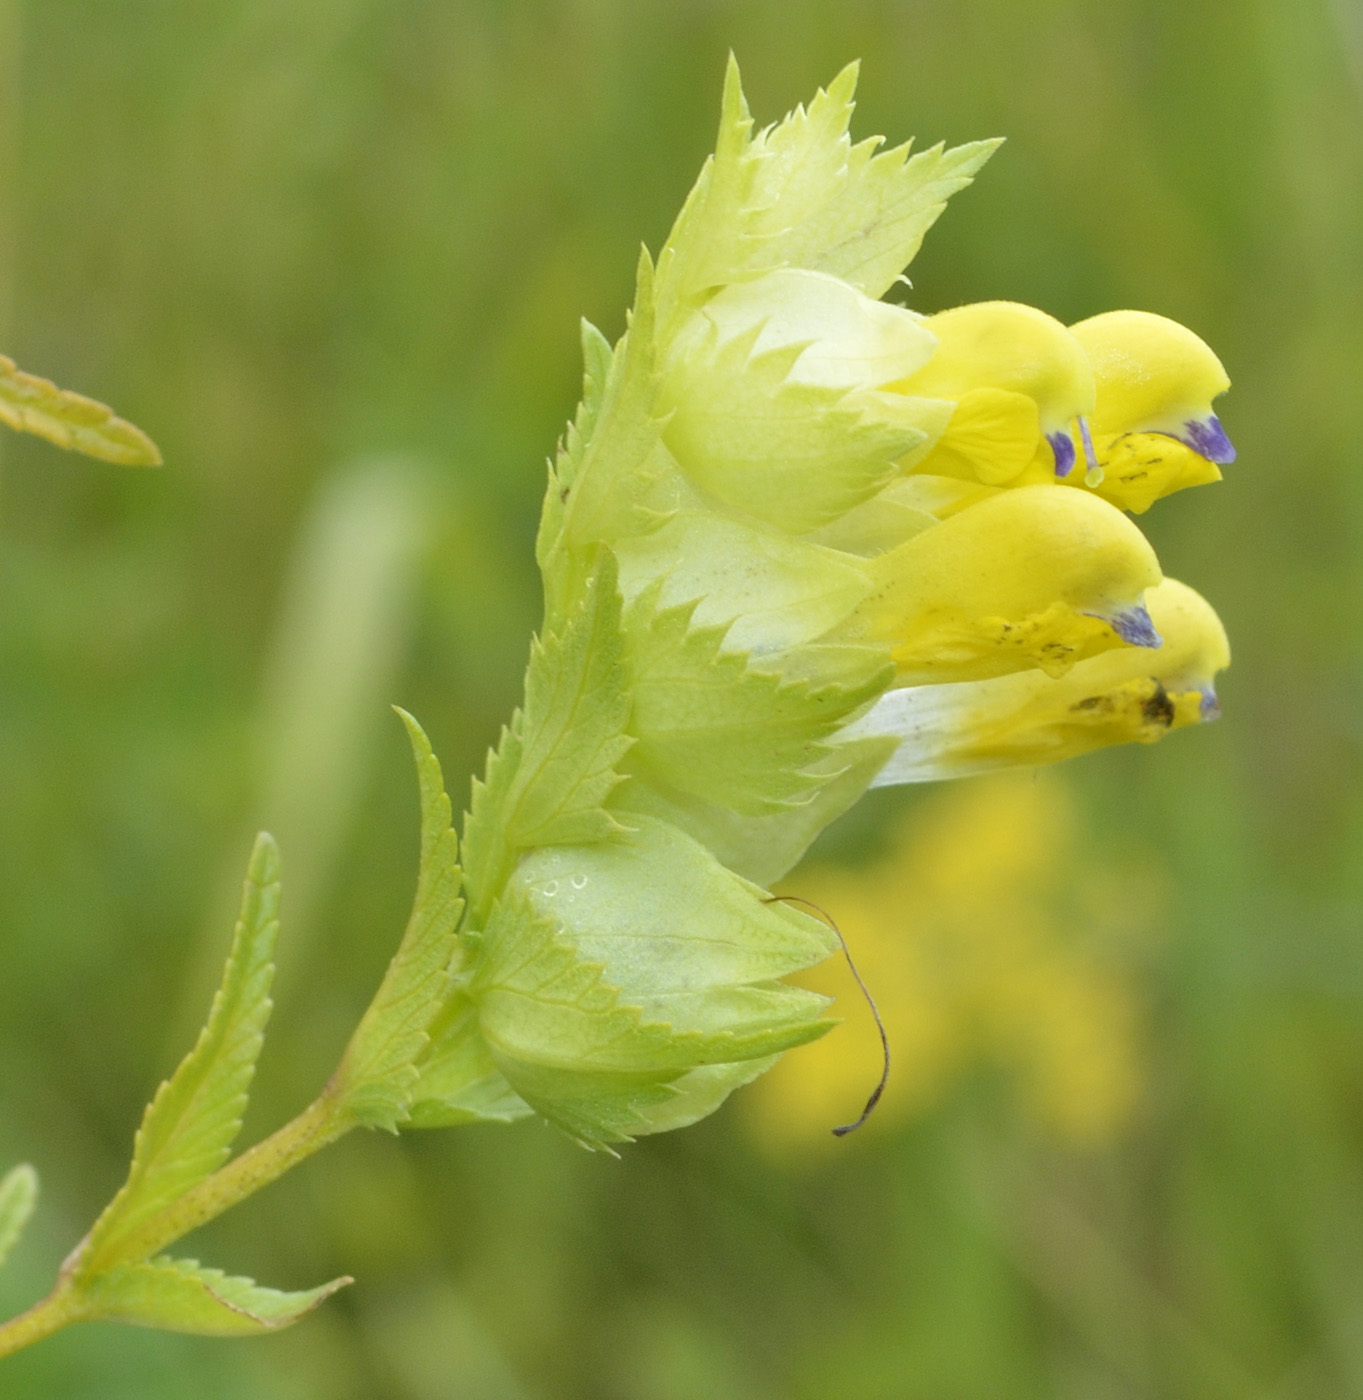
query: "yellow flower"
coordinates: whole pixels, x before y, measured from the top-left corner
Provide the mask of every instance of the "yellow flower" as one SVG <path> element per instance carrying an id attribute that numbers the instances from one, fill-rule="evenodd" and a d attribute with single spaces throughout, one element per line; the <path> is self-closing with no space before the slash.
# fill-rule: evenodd
<path id="1" fill-rule="evenodd" d="M 1078 662 L 1117 647 L 1157 648 L 1160 641 L 1142 601 L 1144 592 L 1158 584 L 1162 575 L 1152 547 L 1124 514 L 1093 496 L 1053 486 L 1032 486 L 988 497 L 867 563 L 876 588 L 859 607 L 852 630 L 889 643 L 901 685 L 981 680 L 1036 666 L 1052 677 L 1062 675 Z"/>
<path id="2" fill-rule="evenodd" d="M 944 433 L 927 455 L 909 461 L 917 472 L 962 478 L 996 486 L 1068 476 L 1075 464 L 1075 450 L 1069 427 L 1071 420 L 1092 411 L 1095 399 L 1094 377 L 1082 347 L 1061 323 L 1040 310 L 1018 303 L 999 301 L 963 306 L 926 318 L 923 324 L 937 338 L 938 348 L 926 366 L 892 386 L 903 393 L 953 401 L 956 406 Z"/>
<path id="3" fill-rule="evenodd" d="M 1199 337 L 1174 321 L 1150 313 L 1126 310 L 1103 313 L 1070 328 L 1091 362 L 1096 384 L 1096 404 L 1091 419 L 1092 445 L 1096 468 L 1088 484 L 1114 503 L 1141 514 L 1158 498 L 1187 487 L 1220 480 L 1218 466 L 1234 461 L 1236 453 L 1211 405 L 1231 384 L 1218 358 Z"/>
<path id="4" fill-rule="evenodd" d="M 1212 607 L 1188 586 L 1168 578 L 1146 595 L 1150 616 L 1164 643 L 1158 650 L 1119 649 L 1083 661 L 1058 680 L 1033 670 L 974 684 L 911 687 L 888 692 L 866 716 L 848 729 L 853 736 L 892 735 L 901 742 L 874 782 L 879 785 L 957 777 L 1006 766 L 1050 763 L 1116 743 L 1157 741 L 1172 730 L 1219 717 L 1214 677 L 1230 663 L 1229 643 Z"/>

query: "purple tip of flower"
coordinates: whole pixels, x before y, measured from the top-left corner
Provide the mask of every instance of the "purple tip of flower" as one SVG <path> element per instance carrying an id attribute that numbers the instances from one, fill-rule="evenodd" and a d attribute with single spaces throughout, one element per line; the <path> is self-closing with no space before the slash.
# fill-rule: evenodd
<path id="1" fill-rule="evenodd" d="M 1163 640 L 1155 628 L 1152 618 L 1144 605 L 1139 603 L 1128 608 L 1116 610 L 1108 613 L 1089 613 L 1107 623 L 1123 641 L 1130 645 L 1155 649 L 1162 646 Z"/>
<path id="2" fill-rule="evenodd" d="M 1199 710 L 1201 721 L 1208 722 L 1219 719 L 1222 713 L 1217 695 L 1213 687 L 1209 685 L 1200 688 L 1201 698 Z"/>
<path id="3" fill-rule="evenodd" d="M 1218 465 L 1229 464 L 1236 459 L 1236 451 L 1215 414 L 1203 419 L 1188 420 L 1184 425 L 1184 432 L 1177 435 L 1177 439 L 1205 458 Z"/>
<path id="4" fill-rule="evenodd" d="M 1067 477 L 1073 468 L 1076 458 L 1074 443 L 1068 432 L 1059 431 L 1045 434 L 1053 450 L 1055 462 L 1055 476 L 1062 478 Z"/>

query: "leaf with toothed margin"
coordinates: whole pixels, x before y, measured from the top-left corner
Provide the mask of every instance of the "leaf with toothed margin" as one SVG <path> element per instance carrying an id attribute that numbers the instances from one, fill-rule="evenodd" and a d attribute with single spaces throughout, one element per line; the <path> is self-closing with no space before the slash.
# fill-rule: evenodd
<path id="1" fill-rule="evenodd" d="M 747 816 L 769 815 L 808 803 L 831 776 L 819 766 L 829 754 L 827 739 L 857 710 L 876 699 L 890 679 L 893 671 L 885 656 L 874 648 L 818 646 L 793 649 L 787 656 L 756 658 L 723 650 L 726 628 L 693 626 L 694 604 L 658 609 L 659 585 L 652 585 L 631 606 L 627 624 L 635 744 L 627 761 L 627 772 L 645 784 L 655 783 Z M 783 673 L 783 667 L 800 665 L 819 682 Z"/>
<path id="2" fill-rule="evenodd" d="M 217 1270 L 202 1267 L 195 1261 L 159 1257 L 147 1262 L 120 1265 L 91 1279 L 81 1290 L 82 1316 L 94 1320 L 112 1321 L 176 1332 L 223 1337 L 249 1336 L 281 1330 L 295 1323 L 353 1280 L 346 1276 L 309 1291 L 283 1292 L 260 1286 L 247 1278 L 229 1276 Z"/>
<path id="3" fill-rule="evenodd" d="M 622 787 L 614 805 L 624 821 L 632 823 L 637 813 L 659 818 L 683 831 L 715 853 L 722 864 L 756 885 L 770 887 L 795 866 L 822 830 L 854 804 L 863 795 L 894 750 L 898 741 L 887 737 L 831 743 L 825 756 L 806 771 L 818 785 L 807 802 L 764 815 L 749 816 L 707 800 L 704 796 L 674 789 L 651 774 L 649 782 L 631 781 Z"/>
<path id="4" fill-rule="evenodd" d="M 621 780 L 617 766 L 632 741 L 624 732 L 629 716 L 620 631 L 620 602 L 614 556 L 603 549 L 584 588 L 583 597 L 561 633 L 550 631 L 534 643 L 527 673 L 524 711 L 517 714 L 488 766 L 486 782 L 476 784 L 465 834 L 465 861 L 472 902 L 480 916 L 504 877 L 513 852 L 535 846 L 600 841 L 620 828 L 603 804 Z"/>
<path id="5" fill-rule="evenodd" d="M 1000 142 L 982 141 L 947 150 L 940 146 L 910 157 L 908 144 L 878 154 L 881 137 L 851 145 L 848 130 L 859 68 L 851 64 L 808 105 L 755 136 L 736 63 L 731 59 L 726 76 L 716 153 L 706 164 L 671 233 L 658 263 L 659 315 L 667 325 L 717 287 L 778 268 L 801 267 L 841 277 L 872 297 L 882 297 L 910 262 L 950 196 L 969 184 Z"/>
<path id="6" fill-rule="evenodd" d="M 0 1182 L 0 1268 L 4 1264 L 21 1237 L 36 1206 L 38 1194 L 38 1178 L 34 1169 L 27 1164 L 14 1167 Z"/>
<path id="7" fill-rule="evenodd" d="M 429 1044 L 429 1030 L 449 992 L 458 921 L 463 908 L 457 841 L 451 826 L 451 805 L 444 789 L 440 766 L 425 734 L 414 718 L 399 710 L 415 755 L 421 798 L 421 852 L 416 896 L 404 938 L 374 999 L 351 1040 L 338 1075 L 345 1108 L 364 1125 L 394 1131 L 408 1119 L 412 1089 L 418 1078 L 417 1062 Z"/>
<path id="8" fill-rule="evenodd" d="M 908 396 L 803 383 L 789 374 L 805 345 L 799 343 L 753 354 L 761 325 L 724 341 L 714 340 L 676 358 L 668 377 L 665 401 L 672 410 L 665 435 L 666 443 L 696 483 L 727 505 L 794 535 L 823 527 L 875 495 L 899 474 L 898 460 L 928 441 L 926 401 Z"/>
<path id="9" fill-rule="evenodd" d="M 0 420 L 15 430 L 37 435 L 60 447 L 123 466 L 158 466 L 163 459 L 151 439 L 134 425 L 119 418 L 106 405 L 71 391 L 62 390 L 48 380 L 20 371 L 12 359 L 0 355 Z"/>
<path id="10" fill-rule="evenodd" d="M 537 545 L 537 559 L 546 575 L 550 606 L 555 600 L 553 561 L 558 550 L 579 551 L 650 529 L 675 509 L 682 489 L 680 473 L 662 441 L 663 421 L 658 417 L 652 265 L 646 251 L 640 257 L 636 297 L 626 331 L 612 352 L 597 330 L 584 323 L 584 400 L 553 465 Z"/>
<path id="11" fill-rule="evenodd" d="M 278 933 L 279 859 L 274 839 L 263 833 L 257 838 L 249 863 L 232 948 L 206 1024 L 193 1050 L 155 1095 L 138 1132 L 128 1180 L 94 1226 L 82 1256 L 81 1271 L 87 1276 L 137 1259 L 138 1228 L 223 1164 L 238 1133 L 272 1005 L 269 994 L 274 972 L 273 953 Z"/>

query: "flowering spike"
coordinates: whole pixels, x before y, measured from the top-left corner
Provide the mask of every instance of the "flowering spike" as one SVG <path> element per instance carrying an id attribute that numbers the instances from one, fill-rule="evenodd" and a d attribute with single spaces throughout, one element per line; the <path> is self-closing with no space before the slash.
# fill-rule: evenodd
<path id="1" fill-rule="evenodd" d="M 628 328 L 614 347 L 584 328 L 584 399 L 552 468 L 537 551 L 547 595 L 544 640 L 532 647 L 526 698 L 475 792 L 463 844 L 470 904 L 448 1003 L 434 1020 L 409 1109 L 415 1126 L 537 1112 L 594 1148 L 693 1122 L 793 1046 L 825 1031 L 822 1002 L 779 980 L 832 951 L 826 930 L 761 896 L 817 835 L 871 785 L 1045 759 L 1162 732 L 1209 716 L 1220 626 L 1196 596 L 1166 583 L 1148 541 L 1120 510 L 1082 487 L 1115 461 L 1085 342 L 1043 312 L 1011 302 L 985 302 L 926 317 L 882 301 L 950 193 L 968 183 L 995 143 L 918 153 L 850 140 L 854 67 L 781 122 L 757 133 L 731 62 L 716 145 L 655 264 L 644 254 Z"/>

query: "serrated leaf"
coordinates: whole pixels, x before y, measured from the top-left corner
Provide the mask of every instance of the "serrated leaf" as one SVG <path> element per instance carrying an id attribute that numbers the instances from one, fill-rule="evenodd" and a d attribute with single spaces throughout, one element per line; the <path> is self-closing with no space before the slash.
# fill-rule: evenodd
<path id="1" fill-rule="evenodd" d="M 672 230 L 659 261 L 659 305 L 668 325 L 716 287 L 778 268 L 800 267 L 840 276 L 872 297 L 881 297 L 916 254 L 925 233 L 941 213 L 949 196 L 967 185 L 999 143 L 985 140 L 944 151 L 941 145 L 911 158 L 908 144 L 877 154 L 883 138 L 871 138 L 852 146 L 848 133 L 857 75 L 856 65 L 849 66 L 805 108 L 798 108 L 778 124 L 754 136 L 737 69 L 731 59 L 725 85 L 719 141 Z"/>
<path id="2" fill-rule="evenodd" d="M 556 553 L 581 551 L 646 530 L 675 509 L 683 490 L 681 475 L 662 441 L 662 421 L 657 415 L 658 374 L 656 364 L 652 266 L 645 251 L 640 258 L 636 298 L 627 329 L 608 359 L 599 332 L 583 332 L 588 394 L 555 462 L 550 484 L 547 513 L 537 544 L 537 558 L 544 573 L 551 620 L 558 597 L 572 594 L 573 579 L 557 579 Z"/>
<path id="3" fill-rule="evenodd" d="M 550 631 L 534 643 L 527 673 L 524 711 L 515 718 L 498 752 L 489 762 L 487 782 L 476 787 L 464 845 L 476 913 L 505 876 L 512 853 L 532 846 L 599 841 L 619 828 L 603 804 L 621 780 L 616 767 L 631 743 L 625 731 L 629 715 L 620 632 L 620 602 L 613 555 L 603 550 L 578 606 L 560 635 Z"/>
<path id="4" fill-rule="evenodd" d="M 944 210 L 950 196 L 967 186 L 1001 142 L 995 140 L 978 141 L 946 150 L 942 144 L 912 156 L 910 142 L 878 154 L 884 138 L 874 137 L 852 146 L 847 134 L 857 74 L 853 65 L 813 100 L 807 114 L 799 109 L 778 126 L 758 136 L 751 148 L 757 171 L 744 225 L 752 250 L 749 272 L 794 265 L 839 276 L 872 297 L 881 297 L 915 257 L 928 230 Z"/>
<path id="5" fill-rule="evenodd" d="M 788 376 L 803 347 L 799 344 L 753 354 L 760 325 L 745 333 L 679 357 L 668 376 L 666 404 L 671 410 L 664 441 L 692 479 L 728 505 L 788 532 L 799 533 L 819 528 L 875 495 L 900 472 L 898 461 L 927 440 L 925 401 L 903 395 L 843 389 L 797 381 Z"/>
<path id="6" fill-rule="evenodd" d="M 898 740 L 881 738 L 831 744 L 825 757 L 807 771 L 820 784 L 805 804 L 761 816 L 746 816 L 692 793 L 678 791 L 652 776 L 648 782 L 633 780 L 622 786 L 614 804 L 624 820 L 632 823 L 638 813 L 655 817 L 679 828 L 713 852 L 723 865 L 757 885 L 769 888 L 796 865 L 820 832 L 861 798 L 895 749 Z"/>
<path id="7" fill-rule="evenodd" d="M 633 711 L 629 727 L 637 740 L 626 765 L 630 774 L 748 816 L 768 815 L 809 801 L 829 776 L 818 766 L 829 753 L 826 741 L 853 712 L 877 697 L 893 673 L 883 656 L 869 648 L 801 648 L 791 654 L 791 661 L 806 666 L 811 675 L 832 672 L 831 680 L 790 679 L 778 658 L 756 659 L 723 650 L 724 628 L 694 626 L 694 605 L 656 609 L 657 587 L 644 593 L 631 608 L 628 624 Z M 831 667 L 816 664 L 826 652 Z"/>
<path id="8" fill-rule="evenodd" d="M 39 1187 L 37 1173 L 31 1166 L 24 1164 L 14 1167 L 0 1182 L 0 1267 L 2 1267 L 19 1241 L 36 1207 Z"/>
<path id="9" fill-rule="evenodd" d="M 816 640 L 846 619 L 872 588 L 866 570 L 843 554 L 751 524 L 701 512 L 681 511 L 657 530 L 617 547 L 621 590 L 630 602 L 652 584 L 661 583 L 657 606 L 665 608 L 694 603 L 693 625 L 726 627 L 725 650 L 780 651 Z"/>
<path id="10" fill-rule="evenodd" d="M 291 1326 L 353 1280 L 344 1277 L 312 1290 L 287 1293 L 260 1286 L 250 1280 L 200 1266 L 196 1261 L 160 1258 L 146 1262 L 120 1265 L 95 1277 L 82 1290 L 82 1315 L 95 1320 L 113 1321 L 177 1332 L 224 1337 L 259 1335 Z"/>
<path id="11" fill-rule="evenodd" d="M 238 1133 L 272 1005 L 269 994 L 274 972 L 273 953 L 278 934 L 279 860 L 274 840 L 264 832 L 257 838 L 249 863 L 232 948 L 206 1024 L 193 1050 L 156 1094 L 137 1133 L 133 1162 L 125 1185 L 94 1226 L 82 1262 L 83 1273 L 98 1273 L 123 1262 L 136 1261 L 136 1238 L 139 1227 L 223 1164 Z"/>
<path id="12" fill-rule="evenodd" d="M 731 53 L 726 70 L 715 153 L 707 159 L 672 228 L 659 259 L 657 272 L 658 318 L 664 338 L 669 338 L 692 305 L 713 289 L 733 280 L 733 273 L 746 251 L 741 215 L 749 200 L 756 168 L 750 154 L 752 120 L 743 91 L 737 62 Z"/>
<path id="13" fill-rule="evenodd" d="M 371 1004 L 350 1042 L 339 1074 L 345 1108 L 364 1125 L 394 1131 L 407 1119 L 411 1092 L 418 1078 L 417 1062 L 429 1043 L 429 1029 L 449 992 L 458 921 L 463 909 L 457 842 L 451 823 L 451 805 L 444 789 L 440 766 L 423 730 L 412 716 L 399 709 L 416 759 L 421 801 L 421 852 L 416 896 L 404 937 Z"/>
<path id="14" fill-rule="evenodd" d="M 19 370 L 12 360 L 0 354 L 0 420 L 15 430 L 38 435 L 60 447 L 124 466 L 157 466 L 163 462 L 159 450 L 147 435 L 132 424 L 116 416 L 108 406 L 74 392 L 60 389 L 50 381 Z"/>
<path id="15" fill-rule="evenodd" d="M 511 1123 L 529 1115 L 534 1111 L 516 1094 L 498 1069 L 478 1029 L 476 1008 L 466 994 L 457 991 L 447 1002 L 431 1029 L 431 1045 L 421 1061 L 419 1079 L 413 1088 L 410 1124 L 413 1128 L 445 1127 L 480 1121 Z"/>

